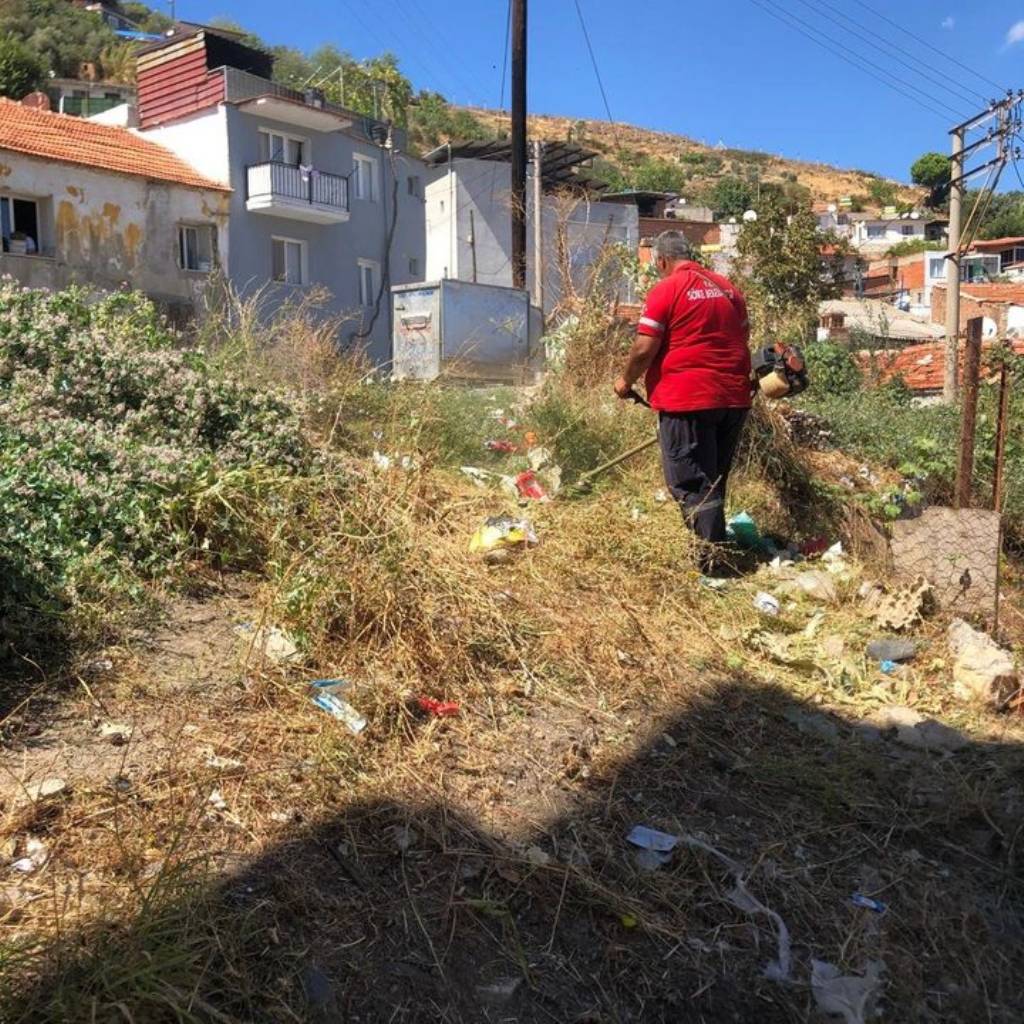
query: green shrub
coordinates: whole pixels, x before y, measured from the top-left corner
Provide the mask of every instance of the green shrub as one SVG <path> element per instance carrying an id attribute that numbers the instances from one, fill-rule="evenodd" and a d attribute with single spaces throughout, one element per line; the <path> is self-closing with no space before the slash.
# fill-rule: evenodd
<path id="1" fill-rule="evenodd" d="M 850 351 L 844 347 L 831 341 L 815 341 L 805 346 L 804 350 L 811 384 L 816 394 L 848 395 L 861 387 L 861 374 Z"/>
<path id="2" fill-rule="evenodd" d="M 187 558 L 207 555 L 222 559 L 244 554 L 244 536 L 217 523 L 197 521 L 192 499 L 228 474 L 248 473 L 260 465 L 287 473 L 302 467 L 308 458 L 291 405 L 271 390 L 252 388 L 226 375 L 213 375 L 200 354 L 175 347 L 178 340 L 162 326 L 151 303 L 136 294 L 119 293 L 92 303 L 79 289 L 52 294 L 20 289 L 8 280 L 0 289 L 0 558 L 8 571 L 0 575 L 0 601 L 8 618 L 18 608 L 23 618 L 44 607 L 48 613 L 88 605 L 98 590 L 137 598 L 137 580 L 167 576 Z M 210 550 L 211 535 L 223 545 L 237 542 L 237 550 Z"/>

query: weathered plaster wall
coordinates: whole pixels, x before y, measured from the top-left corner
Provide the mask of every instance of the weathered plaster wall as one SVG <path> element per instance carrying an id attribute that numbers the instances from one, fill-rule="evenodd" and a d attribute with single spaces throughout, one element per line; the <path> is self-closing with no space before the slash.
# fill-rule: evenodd
<path id="1" fill-rule="evenodd" d="M 39 211 L 39 256 L 0 255 L 0 273 L 10 274 L 28 286 L 60 288 L 74 283 L 109 289 L 132 286 L 167 304 L 194 303 L 208 283 L 209 274 L 183 271 L 178 265 L 178 228 L 181 223 L 216 225 L 220 263 L 227 264 L 229 194 L 195 189 L 32 158 L 8 151 L 0 151 L 0 195 L 36 200 Z"/>

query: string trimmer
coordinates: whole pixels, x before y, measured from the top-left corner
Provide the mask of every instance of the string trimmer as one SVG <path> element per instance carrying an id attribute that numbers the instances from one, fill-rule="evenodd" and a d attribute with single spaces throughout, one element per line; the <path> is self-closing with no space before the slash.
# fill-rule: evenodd
<path id="1" fill-rule="evenodd" d="M 583 474 L 569 487 L 565 489 L 564 494 L 569 495 L 586 493 L 597 478 L 617 466 L 659 443 L 657 433 L 654 437 L 636 446 L 591 470 Z M 649 403 L 637 392 L 631 389 L 627 399 L 646 408 L 650 408 Z"/>

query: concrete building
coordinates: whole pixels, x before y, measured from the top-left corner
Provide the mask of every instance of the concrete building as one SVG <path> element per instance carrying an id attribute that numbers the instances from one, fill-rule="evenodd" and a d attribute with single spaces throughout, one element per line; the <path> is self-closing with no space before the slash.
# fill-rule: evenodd
<path id="1" fill-rule="evenodd" d="M 434 175 L 426 189 L 426 276 L 430 281 L 448 278 L 509 287 L 512 283 L 511 242 L 511 178 L 509 142 L 467 142 L 439 147 L 425 158 Z M 596 184 L 575 170 L 594 154 L 568 143 L 547 143 L 542 168 L 543 309 L 550 311 L 563 299 L 564 274 L 568 271 L 576 288 L 585 288 L 587 275 L 607 243 L 621 243 L 635 253 L 639 242 L 637 207 L 595 199 Z M 527 288 L 534 290 L 534 195 L 532 162 L 527 190 Z"/>
<path id="2" fill-rule="evenodd" d="M 879 214 L 857 213 L 840 213 L 835 216 L 838 230 L 862 253 L 883 253 L 894 246 L 906 242 L 940 241 L 946 237 L 948 219 L 933 214 L 916 211 L 905 214 L 897 214 L 895 210 L 887 210 Z M 828 222 L 826 218 L 819 218 L 819 224 Z"/>
<path id="3" fill-rule="evenodd" d="M 44 91 L 52 111 L 73 116 L 90 117 L 103 113 L 118 106 L 134 102 L 135 90 L 133 86 L 117 83 L 111 83 L 84 78 L 72 79 L 55 78 L 47 80 Z"/>
<path id="4" fill-rule="evenodd" d="M 3 242 L 0 273 L 10 275 L 26 286 L 55 289 L 77 284 L 112 290 L 128 286 L 146 292 L 174 316 L 190 316 L 216 268 L 224 263 L 227 250 L 230 191 L 222 184 L 207 178 L 167 149 L 124 130 L 0 100 L 0 220 Z"/>
<path id="5" fill-rule="evenodd" d="M 144 136 L 170 148 L 210 178 L 231 188 L 228 217 L 231 239 L 225 270 L 228 279 L 243 295 L 262 291 L 268 312 L 318 286 L 330 293 L 326 312 L 346 319 L 339 340 L 365 345 L 375 362 L 390 360 L 391 320 L 389 286 L 423 280 L 425 267 L 424 202 L 426 166 L 406 153 L 405 133 L 327 102 L 316 90 L 301 92 L 271 82 L 272 57 L 227 35 L 200 25 L 141 50 L 138 63 L 139 127 Z"/>
<path id="6" fill-rule="evenodd" d="M 819 323 L 816 334 L 819 341 L 826 340 L 848 343 L 853 339 L 862 342 L 870 341 L 874 347 L 891 347 L 937 340 L 944 336 L 944 330 L 926 319 L 913 316 L 883 301 L 868 299 L 823 300 L 819 305 Z"/>

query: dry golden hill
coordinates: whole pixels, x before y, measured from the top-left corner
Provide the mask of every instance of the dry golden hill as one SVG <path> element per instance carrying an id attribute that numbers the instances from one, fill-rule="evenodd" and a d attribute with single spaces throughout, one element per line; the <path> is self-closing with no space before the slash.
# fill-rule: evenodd
<path id="1" fill-rule="evenodd" d="M 837 202 L 843 196 L 863 196 L 865 209 L 877 208 L 878 204 L 870 199 L 872 183 L 885 182 L 895 187 L 895 201 L 899 203 L 917 203 L 924 197 L 922 190 L 865 171 L 837 168 L 826 164 L 796 160 L 765 152 L 710 146 L 684 136 L 626 124 L 549 115 L 532 115 L 529 119 L 529 135 L 546 141 L 573 140 L 598 151 L 606 162 L 625 171 L 630 163 L 645 157 L 659 158 L 679 165 L 687 172 L 687 193 L 697 196 L 721 177 L 732 176 L 752 181 L 798 184 L 809 190 L 812 200 L 819 203 Z M 508 131 L 508 116 L 506 112 L 475 108 L 466 109 L 488 129 L 499 133 Z"/>

